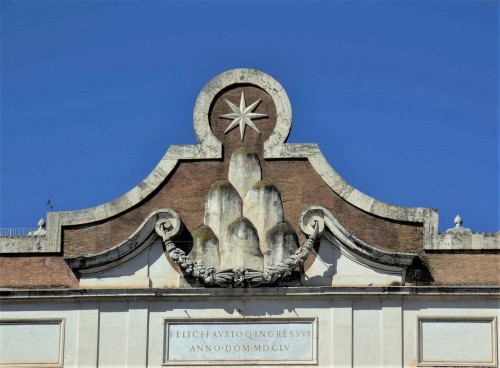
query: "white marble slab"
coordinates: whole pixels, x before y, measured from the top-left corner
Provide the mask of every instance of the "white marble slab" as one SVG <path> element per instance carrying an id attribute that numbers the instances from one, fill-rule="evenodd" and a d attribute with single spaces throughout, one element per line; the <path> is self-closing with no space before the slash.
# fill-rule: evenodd
<path id="1" fill-rule="evenodd" d="M 419 320 L 420 324 L 420 350 L 420 365 L 460 366 L 465 365 L 470 366 L 474 365 L 487 366 L 497 366 L 496 361 L 496 344 L 495 337 L 497 333 L 496 328 L 496 319 L 493 317 L 489 318 L 422 318 Z"/>
<path id="2" fill-rule="evenodd" d="M 247 364 L 290 362 L 314 363 L 316 359 L 316 324 L 314 319 L 306 320 L 302 319 L 292 320 L 287 319 L 261 320 L 240 320 L 180 321 L 165 320 L 165 337 L 164 364 L 195 363 L 216 363 Z"/>
<path id="3" fill-rule="evenodd" d="M 62 367 L 63 363 L 63 350 L 64 322 L 62 319 L 56 320 L 43 319 L 37 320 L 5 320 L 0 322 L 0 366 L 31 366 L 50 365 L 50 367 Z"/>

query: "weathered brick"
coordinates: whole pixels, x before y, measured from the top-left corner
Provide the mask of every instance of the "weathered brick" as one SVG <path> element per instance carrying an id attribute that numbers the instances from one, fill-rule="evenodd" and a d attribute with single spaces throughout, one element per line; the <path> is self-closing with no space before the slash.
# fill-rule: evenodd
<path id="1" fill-rule="evenodd" d="M 5 288 L 77 288 L 79 284 L 78 280 L 62 258 L 58 256 L 37 256 L 35 257 L 0 257 L 0 287 Z"/>

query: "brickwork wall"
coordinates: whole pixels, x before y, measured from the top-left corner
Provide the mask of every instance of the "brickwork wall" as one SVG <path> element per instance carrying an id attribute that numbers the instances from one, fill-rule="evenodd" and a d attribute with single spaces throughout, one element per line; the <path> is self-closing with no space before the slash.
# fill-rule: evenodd
<path id="1" fill-rule="evenodd" d="M 77 288 L 79 284 L 78 280 L 62 258 L 57 256 L 37 256 L 35 257 L 0 257 L 0 287 L 5 288 Z"/>
<path id="2" fill-rule="evenodd" d="M 422 227 L 376 217 L 358 209 L 348 203 L 331 190 L 314 170 L 307 160 L 295 160 L 291 161 L 263 161 L 263 177 L 274 183 L 281 192 L 286 220 L 290 222 L 303 241 L 305 240 L 300 231 L 298 224 L 301 211 L 312 205 L 322 205 L 331 210 L 344 227 L 360 239 L 379 248 L 394 251 L 415 252 L 422 248 Z M 203 224 L 206 197 L 213 181 L 227 178 L 228 162 L 184 162 L 179 165 L 169 180 L 154 195 L 139 206 L 119 216 L 105 222 L 64 229 L 63 235 L 63 247 L 65 254 L 78 255 L 85 255 L 104 251 L 126 240 L 138 227 L 150 213 L 159 208 L 171 208 L 178 212 L 185 225 L 190 232 Z"/>
<path id="3" fill-rule="evenodd" d="M 427 253 L 427 257 L 435 285 L 482 285 L 487 286 L 500 285 L 500 254 L 493 254 L 489 253 L 479 254 L 459 254 L 447 253 L 431 254 Z"/>

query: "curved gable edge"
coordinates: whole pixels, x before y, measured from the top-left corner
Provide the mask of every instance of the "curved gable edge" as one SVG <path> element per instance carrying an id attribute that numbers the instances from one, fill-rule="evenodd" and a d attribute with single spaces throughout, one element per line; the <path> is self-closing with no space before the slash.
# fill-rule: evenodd
<path id="1" fill-rule="evenodd" d="M 193 120 L 194 128 L 199 144 L 193 145 L 175 145 L 171 146 L 154 170 L 139 184 L 121 197 L 101 205 L 82 210 L 63 212 L 48 212 L 47 217 L 47 243 L 51 245 L 52 252 L 62 252 L 61 237 L 62 227 L 85 224 L 100 221 L 117 215 L 137 205 L 152 193 L 163 183 L 181 160 L 222 159 L 222 146 L 209 127 L 208 114 L 212 100 L 222 89 L 237 83 L 250 83 L 258 86 L 271 95 L 277 109 L 277 122 L 275 130 L 264 144 L 264 159 L 275 159 L 307 158 L 313 167 L 331 189 L 350 204 L 372 215 L 393 220 L 423 224 L 423 248 L 430 249 L 437 245 L 438 233 L 438 214 L 437 209 L 397 206 L 379 201 L 353 188 L 332 168 L 316 144 L 285 144 L 291 129 L 292 113 L 290 103 L 284 88 L 274 78 L 260 71 L 251 69 L 233 69 L 220 74 L 207 83 L 198 96 L 194 109 Z"/>
<path id="2" fill-rule="evenodd" d="M 432 249 L 437 246 L 438 238 L 438 209 L 432 208 L 398 206 L 378 200 L 359 191 L 346 182 L 332 167 L 326 159 L 317 144 L 294 144 L 282 143 L 274 145 L 265 145 L 264 158 L 269 159 L 298 158 L 307 158 L 315 170 L 329 187 L 337 194 L 353 206 L 375 216 L 398 221 L 418 223 L 423 223 L 423 245 L 424 249 Z"/>
<path id="3" fill-rule="evenodd" d="M 307 158 L 316 171 L 330 188 L 347 202 L 368 213 L 376 216 L 393 220 L 423 224 L 423 245 L 426 249 L 437 242 L 438 226 L 438 209 L 417 207 L 402 207 L 380 201 L 361 192 L 350 185 L 332 168 L 316 144 L 282 144 L 273 146 L 267 146 L 263 156 L 268 159 L 301 158 Z M 165 155 L 154 169 L 141 183 L 119 198 L 98 206 L 82 210 L 62 212 L 48 212 L 47 217 L 47 236 L 49 244 L 57 244 L 56 251 L 61 251 L 61 227 L 66 226 L 79 225 L 103 220 L 121 213 L 138 204 L 159 187 L 174 169 L 179 161 L 198 159 L 222 159 L 222 147 L 207 146 L 202 143 L 197 145 L 175 145 L 170 147 Z"/>
<path id="4" fill-rule="evenodd" d="M 423 247 L 427 249 L 432 248 L 437 243 L 438 227 L 438 209 L 415 207 L 402 207 L 380 201 L 359 191 L 347 183 L 330 165 L 316 144 L 289 144 L 283 143 L 273 146 L 266 146 L 264 153 L 265 159 L 307 158 L 315 170 L 332 190 L 350 204 L 372 215 L 393 220 L 423 224 Z M 197 145 L 172 145 L 154 170 L 139 184 L 121 197 L 101 205 L 83 210 L 60 212 L 48 212 L 47 217 L 47 236 L 49 244 L 57 244 L 56 251 L 61 252 L 61 228 L 65 226 L 80 225 L 100 221 L 117 215 L 140 203 L 160 186 L 180 161 L 198 159 L 222 159 L 222 146 L 207 145 L 202 142 Z"/>
<path id="5" fill-rule="evenodd" d="M 173 216 L 177 216 L 171 209 L 160 209 L 151 213 L 128 239 L 117 245 L 103 252 L 84 256 L 65 256 L 64 259 L 70 268 L 77 271 L 81 274 L 89 273 L 93 273 L 113 268 L 122 264 L 135 257 L 149 247 L 159 238 L 155 228 L 158 221 L 164 219 L 170 220 Z M 180 230 L 180 224 L 176 232 Z"/>
<path id="6" fill-rule="evenodd" d="M 390 266 L 405 267 L 410 266 L 418 255 L 414 253 L 409 253 L 389 252 L 381 250 L 364 242 L 357 238 L 346 230 L 329 210 L 321 206 L 311 206 L 302 213 L 300 223 L 302 231 L 307 235 L 311 234 L 313 222 L 317 222 L 320 230 L 323 231 L 326 227 L 336 239 L 338 239 L 346 248 L 362 257 L 367 259 L 373 262 Z"/>

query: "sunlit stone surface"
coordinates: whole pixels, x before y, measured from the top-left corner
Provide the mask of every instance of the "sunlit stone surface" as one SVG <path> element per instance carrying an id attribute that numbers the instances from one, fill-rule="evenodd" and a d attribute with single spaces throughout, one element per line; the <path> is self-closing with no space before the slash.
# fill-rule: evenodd
<path id="1" fill-rule="evenodd" d="M 258 156 L 253 153 L 248 153 L 243 147 L 234 151 L 231 157 L 229 169 L 229 180 L 243 199 L 250 188 L 251 189 L 261 178 L 261 169 Z"/>
<path id="2" fill-rule="evenodd" d="M 266 180 L 260 180 L 253 188 L 249 190 L 244 200 L 243 211 L 244 216 L 250 220 L 253 223 L 257 230 L 260 241 L 260 248 L 263 253 L 265 253 L 267 247 L 265 241 L 268 230 L 269 230 L 277 224 L 283 221 L 283 209 L 280 194 L 276 187 L 273 184 Z"/>
<path id="3" fill-rule="evenodd" d="M 219 241 L 210 227 L 203 225 L 195 230 L 192 234 L 193 238 L 193 247 L 189 255 L 192 260 L 207 267 L 219 268 Z"/>
<path id="4" fill-rule="evenodd" d="M 242 201 L 238 193 L 228 180 L 221 180 L 215 182 L 212 186 L 209 192 L 205 208 L 205 216 L 204 223 L 211 228 L 218 239 L 224 239 L 224 233 L 229 225 L 232 222 L 242 215 Z"/>
<path id="5" fill-rule="evenodd" d="M 298 242 L 298 238 L 293 229 L 288 223 L 279 223 L 267 232 L 266 241 L 266 250 L 264 254 L 265 260 L 265 266 L 268 266 L 283 262 L 295 253 L 299 245 Z"/>
<path id="6" fill-rule="evenodd" d="M 247 218 L 240 217 L 229 226 L 225 242 L 225 247 L 222 247 L 220 251 L 221 257 L 221 270 L 233 269 L 234 270 L 242 268 L 257 270 L 263 270 L 263 256 L 259 248 L 259 241 L 256 230 L 252 224 Z"/>

